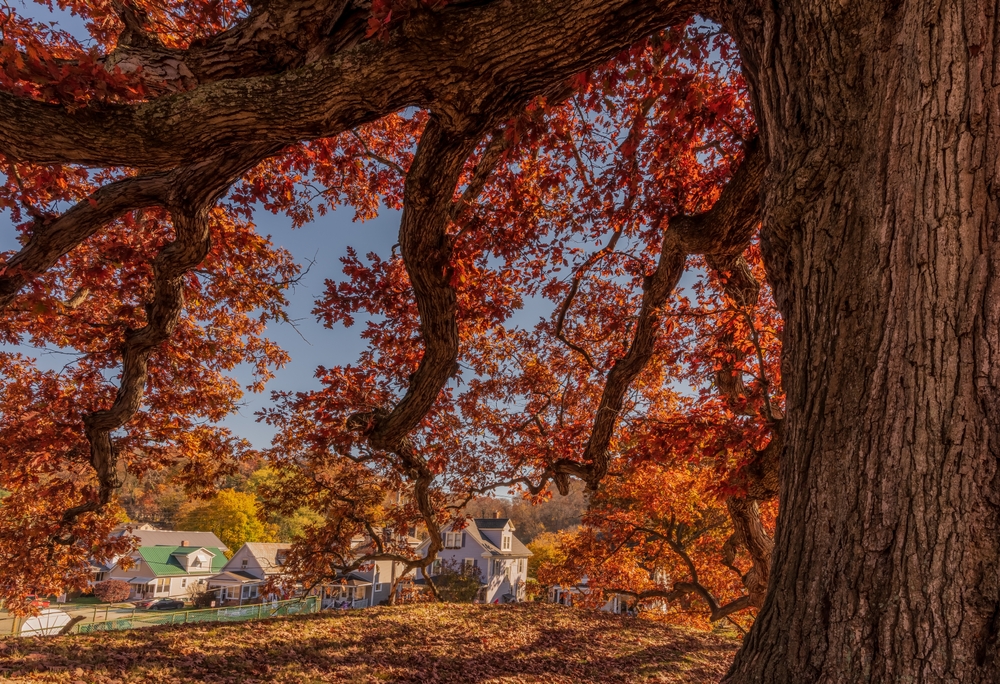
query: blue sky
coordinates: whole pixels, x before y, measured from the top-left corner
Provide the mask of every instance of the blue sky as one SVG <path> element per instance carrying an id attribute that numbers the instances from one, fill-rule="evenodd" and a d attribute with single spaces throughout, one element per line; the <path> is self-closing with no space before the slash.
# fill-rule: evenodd
<path id="1" fill-rule="evenodd" d="M 352 222 L 354 210 L 347 206 L 293 231 L 290 219 L 261 210 L 257 211 L 254 219 L 261 234 L 270 235 L 276 245 L 288 249 L 301 265 L 313 264 L 289 294 L 288 316 L 295 324 L 272 324 L 265 334 L 291 354 L 291 362 L 277 371 L 262 394 L 246 393 L 240 413 L 231 416 L 223 423 L 239 435 L 248 438 L 257 448 L 267 446 L 273 433 L 271 426 L 256 422 L 255 412 L 269 403 L 271 390 L 301 391 L 320 387 L 313 374 L 318 365 L 331 366 L 355 362 L 366 344 L 361 337 L 365 319 L 360 315 L 352 328 L 325 328 L 311 313 L 315 300 L 324 292 L 326 279 L 339 280 L 342 276 L 340 258 L 346 255 L 348 246 L 353 247 L 362 255 L 374 251 L 386 257 L 398 239 L 399 212 L 384 209 L 378 218 L 365 222 Z M 36 358 L 40 367 L 58 369 L 65 364 L 65 356 L 33 347 L 20 347 L 22 351 Z M 517 319 L 518 324 L 531 326 L 539 317 L 550 315 L 551 303 L 530 303 Z M 0 219 L 0 251 L 18 249 L 15 229 L 5 214 Z M 236 376 L 244 386 L 253 381 L 248 369 L 237 369 Z"/>

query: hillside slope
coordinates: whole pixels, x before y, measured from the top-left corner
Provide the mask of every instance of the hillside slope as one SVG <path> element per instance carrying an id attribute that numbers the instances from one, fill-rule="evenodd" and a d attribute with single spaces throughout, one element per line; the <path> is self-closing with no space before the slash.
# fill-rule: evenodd
<path id="1" fill-rule="evenodd" d="M 253 622 L 165 627 L 83 636 L 0 640 L 0 680 L 7 682 L 56 682 L 97 684 L 163 682 L 427 682 L 542 682 L 549 683 L 616 682 L 667 682 L 700 683 L 717 681 L 727 668 L 739 642 L 720 636 L 672 628 L 650 622 L 549 605 L 487 606 L 441 604 L 381 608 Z"/>

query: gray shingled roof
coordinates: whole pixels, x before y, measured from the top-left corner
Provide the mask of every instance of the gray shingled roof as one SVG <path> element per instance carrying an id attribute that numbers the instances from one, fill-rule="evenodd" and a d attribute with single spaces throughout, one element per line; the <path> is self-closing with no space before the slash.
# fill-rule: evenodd
<path id="1" fill-rule="evenodd" d="M 504 525 L 494 526 L 486 526 L 479 524 L 483 522 L 502 522 L 506 525 L 507 519 L 497 519 L 474 519 L 472 524 L 465 528 L 480 545 L 494 556 L 530 556 L 534 554 L 514 535 L 512 534 L 511 550 L 504 552 L 486 537 L 482 535 L 480 530 L 496 530 L 503 529 Z"/>
<path id="2" fill-rule="evenodd" d="M 139 539 L 139 546 L 182 546 L 182 542 L 187 542 L 190 547 L 211 547 L 229 550 L 214 533 L 201 531 L 183 531 L 134 529 L 130 532 L 122 528 L 113 533 L 112 536 L 121 536 L 128 535 Z"/>
<path id="3" fill-rule="evenodd" d="M 476 518 L 472 520 L 479 529 L 503 529 L 510 520 L 507 518 Z"/>
<path id="4" fill-rule="evenodd" d="M 283 572 L 282 564 L 277 562 L 277 556 L 279 551 L 287 552 L 291 547 L 291 543 L 274 543 L 246 542 L 245 545 L 249 551 L 262 567 L 266 574 L 274 574 Z"/>
<path id="5" fill-rule="evenodd" d="M 210 582 L 222 583 L 226 582 L 231 583 L 237 582 L 242 583 L 248 583 L 261 582 L 262 580 L 248 573 L 240 571 L 225 571 L 207 579 Z"/>
<path id="6" fill-rule="evenodd" d="M 482 534 L 481 530 L 495 531 L 503 529 L 508 519 L 480 518 L 472 520 L 472 524 L 465 527 L 462 531 L 468 533 L 471 539 L 477 542 L 482 548 L 493 556 L 510 557 L 529 557 L 534 554 L 516 537 L 512 534 L 511 550 L 504 552 L 486 537 Z M 505 523 L 495 527 L 479 524 L 485 521 L 497 521 Z M 421 549 L 428 543 L 429 539 L 425 539 L 420 545 Z M 449 527 L 449 531 L 453 528 Z"/>

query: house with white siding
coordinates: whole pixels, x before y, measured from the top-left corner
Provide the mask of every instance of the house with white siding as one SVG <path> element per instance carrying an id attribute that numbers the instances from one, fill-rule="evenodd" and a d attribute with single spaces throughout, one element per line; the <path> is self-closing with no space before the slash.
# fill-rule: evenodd
<path id="1" fill-rule="evenodd" d="M 131 586 L 130 599 L 163 598 L 185 598 L 205 585 L 208 579 L 219 572 L 225 564 L 226 560 L 222 548 L 190 545 L 186 540 L 179 545 L 140 546 L 130 557 L 133 561 L 129 570 L 124 570 L 118 562 L 105 575 L 105 579 L 123 580 Z"/>
<path id="2" fill-rule="evenodd" d="M 285 558 L 291 547 L 291 543 L 260 543 L 248 542 L 242 546 L 225 565 L 220 573 L 208 580 L 209 590 L 217 590 L 222 601 L 250 602 L 261 598 L 263 591 L 262 587 L 266 582 L 283 574 Z M 374 606 L 388 600 L 392 584 L 402 572 L 403 564 L 394 561 L 384 560 L 369 563 L 343 577 L 316 588 L 314 592 L 321 596 L 321 605 L 325 608 L 358 608 Z M 368 551 L 371 541 L 360 534 L 354 541 L 354 548 L 359 555 Z M 413 549 L 419 544 L 418 540 L 408 536 L 407 543 Z"/>
<path id="3" fill-rule="evenodd" d="M 217 549 L 224 552 L 229 550 L 213 532 L 160 530 L 147 525 L 121 526 L 112 533 L 112 537 L 128 536 L 138 539 L 138 547 L 172 546 L 197 547 L 212 549 Z M 123 578 L 123 572 L 116 572 L 120 559 L 116 559 L 107 564 L 92 564 L 91 585 L 104 580 L 113 578 L 118 579 Z M 125 576 L 129 575 L 129 571 L 125 571 Z M 137 576 L 132 571 L 131 576 Z M 132 553 L 133 558 L 137 557 Z"/>
<path id="4" fill-rule="evenodd" d="M 591 597 L 591 592 L 586 575 L 578 584 L 570 586 L 554 585 L 548 588 L 548 602 L 569 606 L 582 602 L 587 603 Z M 618 614 L 622 614 L 628 612 L 630 605 L 628 596 L 616 593 L 603 595 L 605 602 L 598 610 Z"/>
<path id="5" fill-rule="evenodd" d="M 208 590 L 218 592 L 220 600 L 246 602 L 259 598 L 262 593 L 262 586 L 268 581 L 283 574 L 285 559 L 291 547 L 291 543 L 276 543 L 246 542 L 221 569 L 220 573 L 208 579 Z"/>
<path id="6" fill-rule="evenodd" d="M 474 518 L 462 529 L 455 523 L 443 532 L 444 547 L 429 568 L 431 578 L 440 573 L 444 564 L 478 569 L 482 585 L 477 601 L 484 603 L 514 602 L 524 600 L 527 575 L 527 560 L 533 554 L 514 534 L 515 528 L 508 518 Z M 430 539 L 423 541 L 419 548 L 422 555 L 426 556 Z"/>

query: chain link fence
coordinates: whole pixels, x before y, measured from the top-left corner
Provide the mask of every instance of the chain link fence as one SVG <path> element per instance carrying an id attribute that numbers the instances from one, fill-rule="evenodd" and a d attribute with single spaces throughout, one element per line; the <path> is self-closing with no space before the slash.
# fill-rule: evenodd
<path id="1" fill-rule="evenodd" d="M 209 622 L 232 622 L 262 619 L 299 614 L 315 613 L 320 610 L 320 598 L 314 596 L 296 600 L 267 602 L 249 605 L 179 611 L 166 613 L 144 610 L 95 610 L 93 617 L 86 617 L 71 628 L 70 633 L 88 633 L 124 630 L 163 625 L 187 624 Z M 0 619 L 0 636 L 19 636 L 23 620 L 9 616 Z"/>

